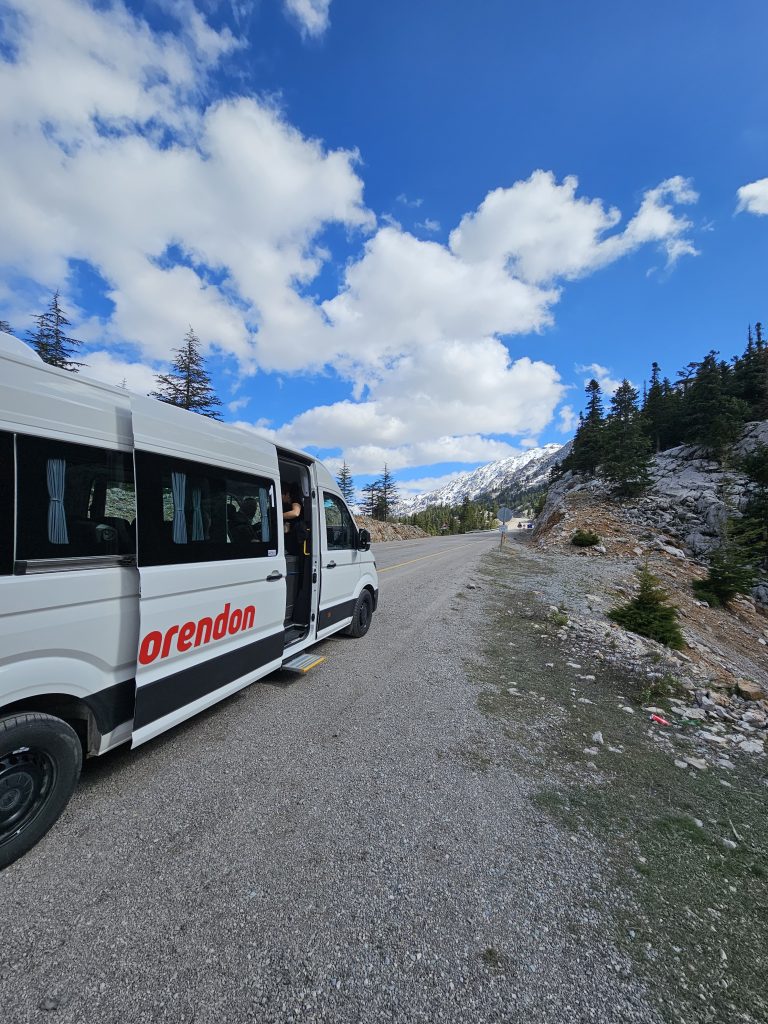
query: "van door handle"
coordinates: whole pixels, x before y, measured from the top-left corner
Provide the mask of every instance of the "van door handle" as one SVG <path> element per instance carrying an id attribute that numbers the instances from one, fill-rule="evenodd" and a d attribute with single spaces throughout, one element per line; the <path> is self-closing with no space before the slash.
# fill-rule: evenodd
<path id="1" fill-rule="evenodd" d="M 326 568 L 330 569 L 336 567 L 336 562 L 332 561 L 327 564 Z"/>
<path id="2" fill-rule="evenodd" d="M 266 577 L 266 582 L 272 582 L 277 581 L 283 578 L 283 574 L 279 571 L 275 570 Z"/>

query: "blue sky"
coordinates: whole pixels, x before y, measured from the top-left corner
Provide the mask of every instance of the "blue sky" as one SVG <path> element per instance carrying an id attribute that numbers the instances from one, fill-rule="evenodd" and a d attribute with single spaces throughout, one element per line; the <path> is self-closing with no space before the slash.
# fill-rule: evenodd
<path id="1" fill-rule="evenodd" d="M 357 0 L 165 0 L 124 5 L 82 0 L 0 0 L 0 183 L 8 210 L 0 225 L 0 314 L 20 334 L 59 287 L 92 374 L 146 391 L 191 323 L 203 343 L 227 419 L 324 454 L 333 468 L 345 457 L 361 486 L 387 462 L 405 487 L 421 487 L 533 444 L 567 440 L 589 375 L 641 384 L 655 358 L 669 375 L 713 346 L 727 358 L 742 349 L 747 323 L 764 317 L 768 202 L 768 87 L 758 46 L 768 26 L 763 2 L 646 4 L 433 0 L 362 3 Z"/>

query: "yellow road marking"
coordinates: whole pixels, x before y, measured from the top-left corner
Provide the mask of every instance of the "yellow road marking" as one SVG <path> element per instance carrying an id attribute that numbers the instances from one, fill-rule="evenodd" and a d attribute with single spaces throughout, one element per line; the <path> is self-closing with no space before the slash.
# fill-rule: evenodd
<path id="1" fill-rule="evenodd" d="M 453 547 L 442 549 L 438 552 L 431 553 L 427 555 L 418 557 L 398 564 L 379 569 L 377 571 L 379 575 L 388 571 L 422 560 L 434 557 L 445 552 L 458 550 L 466 546 L 471 546 L 471 542 Z"/>

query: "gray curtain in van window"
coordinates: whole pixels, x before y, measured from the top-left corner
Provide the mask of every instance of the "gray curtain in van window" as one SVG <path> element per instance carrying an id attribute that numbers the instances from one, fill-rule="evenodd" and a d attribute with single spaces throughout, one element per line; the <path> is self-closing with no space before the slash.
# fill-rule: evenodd
<path id="1" fill-rule="evenodd" d="M 204 534 L 204 527 L 201 506 L 201 488 L 197 487 L 192 489 L 193 516 L 192 521 L 192 541 L 200 541 L 205 539 Z"/>
<path id="2" fill-rule="evenodd" d="M 269 506 L 269 500 L 267 491 L 263 487 L 259 489 L 259 500 L 261 520 L 261 541 L 267 543 L 270 539 Z"/>
<path id="3" fill-rule="evenodd" d="M 47 459 L 47 484 L 49 496 L 48 517 L 48 541 L 53 544 L 68 544 L 69 542 L 64 504 L 66 463 L 64 459 Z"/>
<path id="4" fill-rule="evenodd" d="M 187 527 L 185 515 L 186 484 L 187 480 L 186 474 L 181 472 L 171 472 L 171 478 L 173 503 L 174 509 L 172 535 L 173 542 L 177 544 L 186 544 L 188 539 L 187 534 Z"/>

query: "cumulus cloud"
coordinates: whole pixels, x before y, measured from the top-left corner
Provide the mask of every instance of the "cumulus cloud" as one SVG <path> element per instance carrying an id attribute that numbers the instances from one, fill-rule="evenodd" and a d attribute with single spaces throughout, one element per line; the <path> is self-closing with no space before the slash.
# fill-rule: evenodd
<path id="1" fill-rule="evenodd" d="M 325 32 L 329 24 L 329 12 L 331 0 L 283 0 L 285 9 L 288 13 L 298 24 L 303 35 L 317 38 Z"/>
<path id="2" fill-rule="evenodd" d="M 738 199 L 737 212 L 745 211 L 757 215 L 768 215 L 768 178 L 763 178 L 755 181 L 739 188 L 737 192 Z"/>
<path id="3" fill-rule="evenodd" d="M 490 192 L 475 212 L 466 215 L 449 237 L 450 248 L 456 255 L 473 264 L 493 264 L 510 270 L 522 280 L 536 284 L 546 284 L 558 278 L 575 279 L 606 265 L 648 243 L 658 243 L 667 254 L 668 262 L 673 263 L 683 254 L 697 254 L 687 234 L 692 226 L 690 221 L 674 212 L 671 203 L 685 204 L 694 203 L 698 197 L 687 179 L 676 176 L 645 192 L 638 210 L 623 231 L 608 233 L 620 223 L 621 213 L 614 207 L 605 208 L 601 200 L 577 197 L 578 178 L 568 175 L 560 185 L 551 172 L 537 170 L 526 180 Z"/>

